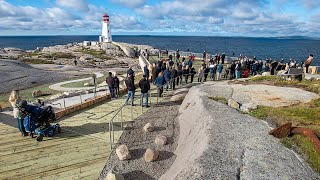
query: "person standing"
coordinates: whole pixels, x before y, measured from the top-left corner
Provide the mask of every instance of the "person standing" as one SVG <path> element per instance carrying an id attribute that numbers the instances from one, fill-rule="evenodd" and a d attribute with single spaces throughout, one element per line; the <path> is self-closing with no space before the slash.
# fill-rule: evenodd
<path id="1" fill-rule="evenodd" d="M 131 97 L 131 104 L 133 107 L 134 103 L 134 99 L 135 89 L 136 89 L 134 84 L 133 81 L 132 74 L 128 74 L 125 80 L 125 82 L 128 92 L 128 93 L 127 97 L 125 103 L 126 105 Z"/>
<path id="2" fill-rule="evenodd" d="M 188 83 L 188 79 L 190 71 L 188 64 L 183 70 L 183 75 L 185 79 L 185 83 L 187 84 Z"/>
<path id="3" fill-rule="evenodd" d="M 314 57 L 313 54 L 310 54 L 308 58 L 305 62 L 306 72 L 308 75 L 309 71 L 309 67 L 311 64 Z"/>
<path id="4" fill-rule="evenodd" d="M 204 74 L 204 71 L 203 66 L 201 66 L 198 71 L 198 82 L 200 82 L 201 84 L 202 80 Z"/>
<path id="5" fill-rule="evenodd" d="M 240 78 L 241 76 L 241 63 L 239 60 L 236 65 L 235 70 L 236 79 Z"/>
<path id="6" fill-rule="evenodd" d="M 157 72 L 156 64 L 154 62 L 151 70 L 152 78 L 151 76 L 151 81 L 154 82 L 158 75 Z"/>
<path id="7" fill-rule="evenodd" d="M 150 87 L 150 84 L 148 80 L 146 75 L 143 75 L 143 78 L 140 80 L 139 85 L 139 86 L 141 90 L 140 105 L 143 106 L 143 100 L 144 96 L 145 98 L 146 102 L 145 100 L 146 107 L 150 107 L 148 105 L 148 99 Z"/>
<path id="8" fill-rule="evenodd" d="M 204 82 L 208 81 L 207 80 L 207 78 L 209 74 L 209 67 L 208 69 L 207 64 L 204 64 Z"/>
<path id="9" fill-rule="evenodd" d="M 177 75 L 177 71 L 173 65 L 171 68 L 170 66 L 170 79 L 171 77 L 170 86 L 171 90 L 175 90 L 176 79 L 178 76 Z"/>
<path id="10" fill-rule="evenodd" d="M 119 97 L 120 85 L 120 81 L 118 77 L 117 78 L 117 73 L 115 73 L 114 78 L 114 91 L 115 97 L 119 98 L 117 97 Z"/>
<path id="11" fill-rule="evenodd" d="M 230 79 L 234 79 L 235 77 L 235 71 L 236 65 L 234 61 L 233 61 L 230 67 Z"/>
<path id="12" fill-rule="evenodd" d="M 149 72 L 148 65 L 145 65 L 144 70 L 144 74 L 146 77 L 148 81 L 149 79 Z"/>
<path id="13" fill-rule="evenodd" d="M 222 64 L 224 64 L 225 58 L 226 57 L 225 53 L 223 53 L 221 58 L 222 62 Z"/>
<path id="14" fill-rule="evenodd" d="M 177 81 L 177 85 L 180 85 L 182 82 L 182 77 L 183 73 L 182 66 L 183 65 L 179 64 L 177 70 L 177 77 L 178 75 Z"/>
<path id="15" fill-rule="evenodd" d="M 111 98 L 112 99 L 116 98 L 115 97 L 114 88 L 115 90 L 115 82 L 113 77 L 112 76 L 112 72 L 109 72 L 109 76 L 106 78 L 106 82 L 108 86 Z"/>
<path id="16" fill-rule="evenodd" d="M 217 80 L 221 80 L 222 73 L 223 67 L 222 62 L 220 62 L 217 68 Z"/>
<path id="17" fill-rule="evenodd" d="M 163 76 L 166 82 L 166 90 L 168 91 L 169 86 L 171 77 L 171 71 L 170 73 L 169 69 L 168 67 L 165 71 L 164 69 Z"/>
<path id="18" fill-rule="evenodd" d="M 193 66 L 190 70 L 191 83 L 193 83 L 194 77 L 196 73 L 196 71 L 194 67 Z"/>
<path id="19" fill-rule="evenodd" d="M 22 101 L 19 95 L 19 91 L 17 90 L 13 90 L 10 95 L 9 97 L 9 101 L 11 105 L 13 108 L 13 115 L 17 120 L 18 128 L 21 133 L 22 136 L 28 136 L 28 134 L 25 130 L 24 125 L 24 118 L 21 113 L 18 107 L 18 104 Z"/>
<path id="20" fill-rule="evenodd" d="M 132 79 L 133 85 L 134 83 L 135 73 L 132 68 L 131 66 L 130 66 L 127 72 L 127 78 L 130 74 L 130 78 Z"/>
<path id="21" fill-rule="evenodd" d="M 161 71 L 158 76 L 155 80 L 154 84 L 157 86 L 157 97 L 161 97 L 163 92 L 163 85 L 165 84 L 165 80 L 163 76 L 163 74 Z"/>

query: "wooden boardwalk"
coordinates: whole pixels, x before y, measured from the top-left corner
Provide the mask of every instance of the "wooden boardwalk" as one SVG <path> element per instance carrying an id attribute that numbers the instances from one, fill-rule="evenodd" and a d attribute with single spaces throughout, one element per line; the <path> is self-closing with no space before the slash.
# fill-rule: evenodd
<path id="1" fill-rule="evenodd" d="M 105 103 L 82 112 L 66 117 L 59 122 L 62 128 L 62 133 L 50 138 L 45 137 L 43 142 L 39 142 L 29 137 L 21 137 L 16 125 L 16 121 L 13 117 L 0 112 L 0 179 L 92 179 L 97 179 L 106 163 L 111 151 L 109 141 L 108 122 L 124 101 L 123 98 Z M 126 106 L 123 111 L 123 121 L 131 121 L 131 111 L 130 106 Z M 134 119 L 142 114 L 140 106 L 134 106 L 133 113 Z M 120 126 L 115 126 L 115 141 L 119 138 L 122 132 Z M 155 98 L 153 98 L 152 102 L 156 102 Z M 117 121 L 120 121 L 120 117 L 117 117 Z"/>

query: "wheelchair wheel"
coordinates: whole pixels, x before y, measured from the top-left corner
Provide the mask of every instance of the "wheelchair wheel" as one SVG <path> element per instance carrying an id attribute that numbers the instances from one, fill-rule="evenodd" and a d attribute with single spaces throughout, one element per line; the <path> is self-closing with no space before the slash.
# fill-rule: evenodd
<path id="1" fill-rule="evenodd" d="M 41 134 L 38 136 L 37 136 L 36 140 L 39 142 L 43 141 L 43 135 Z"/>
<path id="2" fill-rule="evenodd" d="M 54 134 L 54 129 L 52 128 L 51 127 L 48 131 L 47 135 L 48 137 L 52 137 Z"/>

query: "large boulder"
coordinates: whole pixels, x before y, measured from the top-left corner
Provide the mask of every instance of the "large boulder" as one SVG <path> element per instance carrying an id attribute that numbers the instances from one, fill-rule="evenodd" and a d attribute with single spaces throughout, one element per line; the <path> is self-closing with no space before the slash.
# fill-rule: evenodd
<path id="1" fill-rule="evenodd" d="M 148 123 L 143 127 L 144 131 L 149 132 L 153 132 L 155 129 L 156 128 L 152 125 L 154 124 Z"/>
<path id="2" fill-rule="evenodd" d="M 116 153 L 119 159 L 119 160 L 124 161 L 122 160 L 127 160 L 131 159 L 131 157 L 128 147 L 125 145 L 121 145 L 116 149 Z"/>
<path id="3" fill-rule="evenodd" d="M 269 72 L 264 72 L 263 71 L 262 76 L 271 76 L 271 73 Z"/>
<path id="4" fill-rule="evenodd" d="M 144 155 L 144 160 L 147 162 L 152 162 L 158 159 L 159 155 L 159 152 L 156 150 L 152 149 L 148 148 L 150 149 L 147 149 Z"/>
<path id="5" fill-rule="evenodd" d="M 119 46 L 121 50 L 125 53 L 125 55 L 132 58 L 136 57 L 136 53 L 133 49 L 126 45 L 122 43 L 120 43 L 112 42 L 116 45 Z"/>
<path id="6" fill-rule="evenodd" d="M 277 75 L 281 75 L 286 73 L 288 71 L 284 70 L 281 70 L 277 72 Z"/>
<path id="7" fill-rule="evenodd" d="M 0 48 L 0 54 L 7 54 L 7 53 L 4 49 Z"/>
<path id="8" fill-rule="evenodd" d="M 156 136 L 155 140 L 155 144 L 160 145 L 166 145 L 167 143 L 167 137 L 163 135 L 159 135 L 157 136 Z"/>
<path id="9" fill-rule="evenodd" d="M 228 106 L 229 106 L 238 110 L 240 109 L 240 106 L 238 102 L 233 99 L 229 99 L 228 102 Z"/>

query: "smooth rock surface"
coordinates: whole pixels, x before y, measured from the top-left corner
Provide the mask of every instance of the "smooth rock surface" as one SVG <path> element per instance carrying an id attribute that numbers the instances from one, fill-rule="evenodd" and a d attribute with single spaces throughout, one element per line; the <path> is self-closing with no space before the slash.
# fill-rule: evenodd
<path id="1" fill-rule="evenodd" d="M 131 159 L 131 158 L 130 152 L 127 146 L 125 145 L 121 145 L 116 149 L 116 153 L 120 161 L 121 160 L 127 160 Z"/>
<path id="2" fill-rule="evenodd" d="M 183 102 L 180 108 L 181 115 L 179 116 L 180 126 L 180 133 L 178 146 L 175 152 L 177 157 L 171 168 L 159 179 L 164 180 L 182 179 L 184 180 L 199 179 L 283 179 L 302 179 L 311 180 L 320 178 L 305 162 L 300 162 L 302 158 L 297 158 L 297 155 L 280 143 L 279 140 L 268 134 L 270 128 L 267 123 L 245 114 L 240 113 L 236 110 L 218 102 L 210 100 L 208 97 L 215 93 L 216 89 L 211 87 L 207 88 L 205 85 L 192 88 Z M 226 93 L 233 92 L 227 90 Z"/>
<path id="3" fill-rule="evenodd" d="M 263 71 L 262 76 L 271 76 L 270 72 L 264 72 Z"/>

